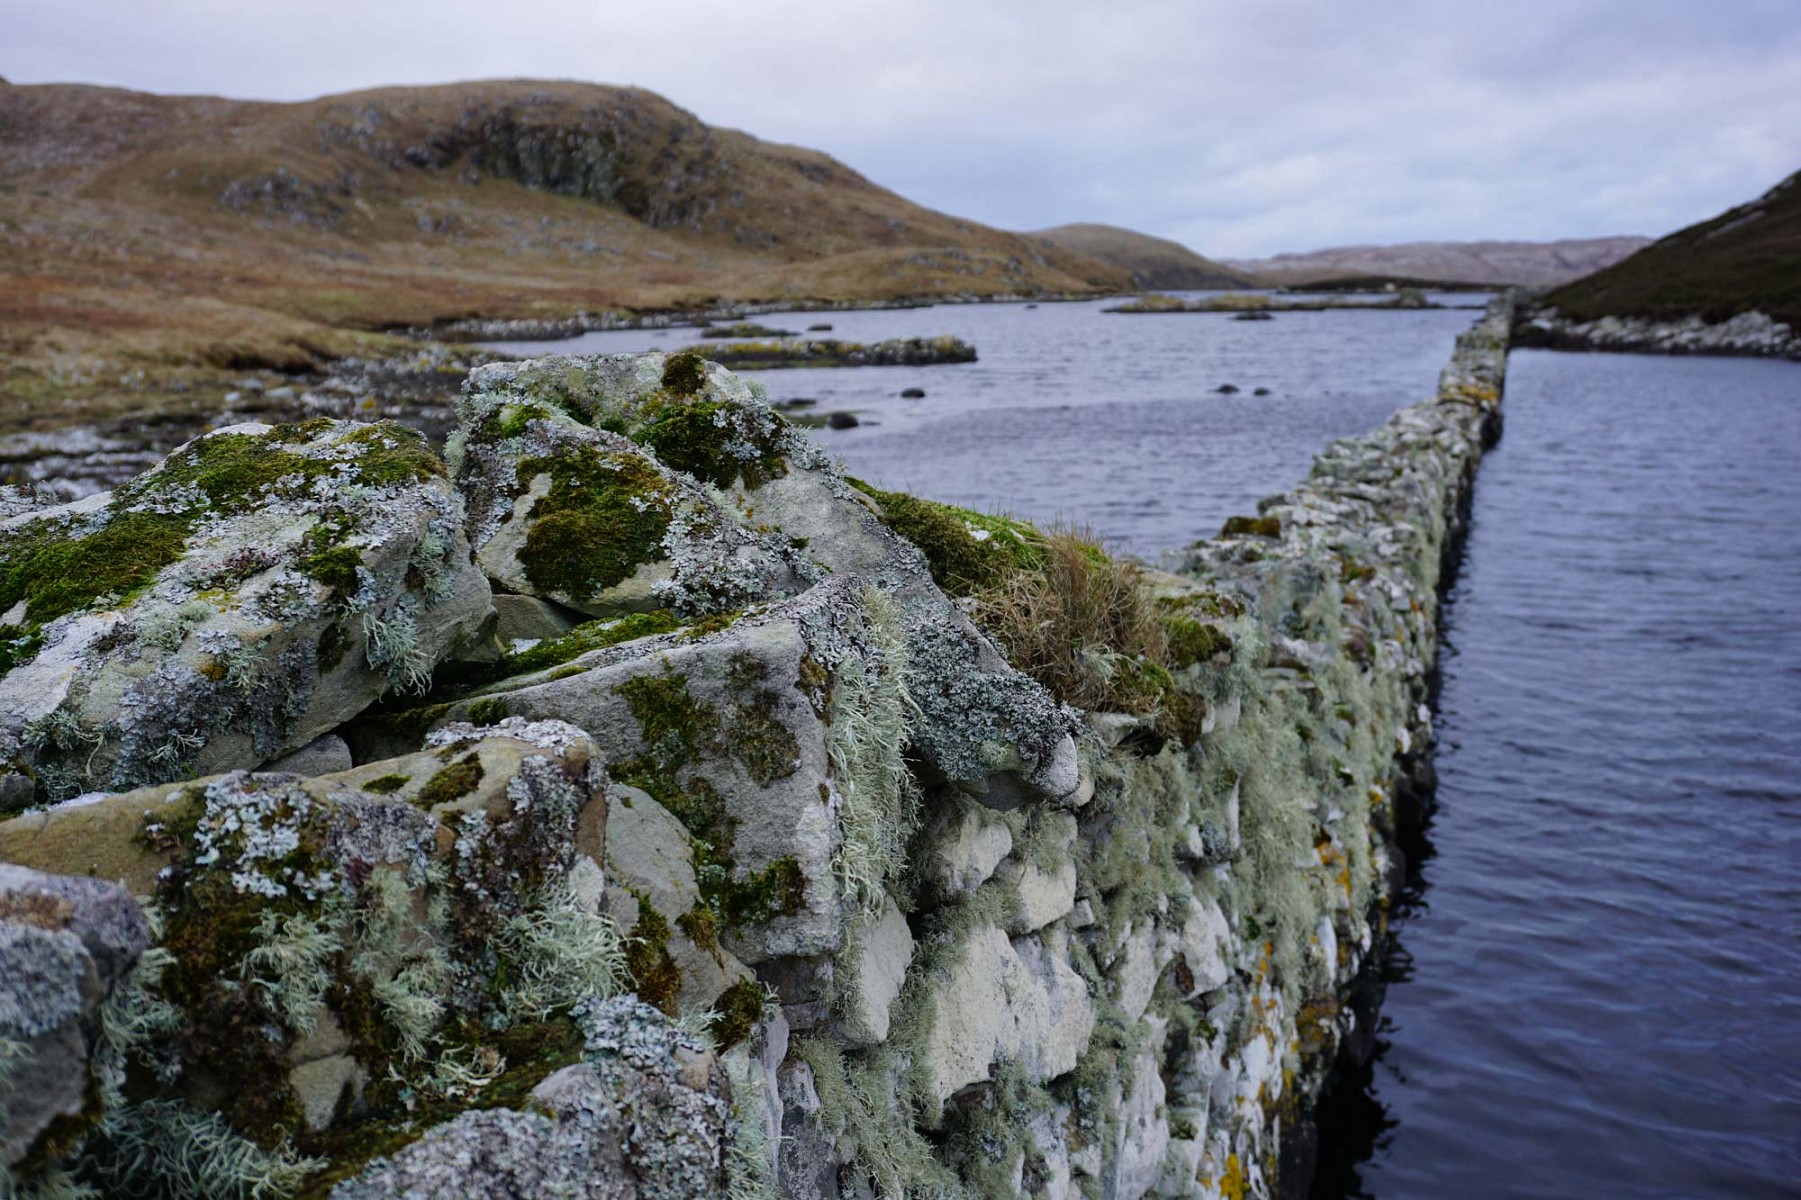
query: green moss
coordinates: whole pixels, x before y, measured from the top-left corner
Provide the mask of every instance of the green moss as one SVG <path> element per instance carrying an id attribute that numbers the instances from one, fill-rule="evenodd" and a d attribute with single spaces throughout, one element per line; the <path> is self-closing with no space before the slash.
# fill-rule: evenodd
<path id="1" fill-rule="evenodd" d="M 626 965 L 636 993 L 645 1002 L 672 1016 L 678 1015 L 678 1001 L 681 981 L 680 973 L 668 951 L 669 924 L 644 896 L 638 895 L 639 915 L 629 937 L 626 952 Z"/>
<path id="2" fill-rule="evenodd" d="M 378 794 L 390 794 L 406 786 L 411 781 L 411 776 L 403 774 L 392 773 L 377 777 L 360 785 L 360 790 Z"/>
<path id="3" fill-rule="evenodd" d="M 649 417 L 632 434 L 633 440 L 651 448 L 663 464 L 724 489 L 741 480 L 752 489 L 784 474 L 787 468 L 777 436 L 780 425 L 775 419 L 751 441 L 756 453 L 746 455 L 744 422 L 731 419 L 740 413 L 736 406 L 726 401 L 669 401 L 652 406 Z"/>
<path id="4" fill-rule="evenodd" d="M 302 563 L 303 572 L 332 590 L 337 597 L 346 598 L 355 594 L 360 586 L 358 571 L 362 564 L 361 552 L 352 547 L 339 545 L 309 555 Z"/>
<path id="5" fill-rule="evenodd" d="M 680 773 L 718 737 L 719 721 L 715 709 L 694 699 L 683 674 L 668 672 L 662 675 L 641 675 L 620 684 L 617 690 L 638 722 L 643 751 L 638 757 L 616 764 L 614 777 L 646 791 L 676 814 L 695 836 L 706 837 L 711 823 L 689 803 Z"/>
<path id="6" fill-rule="evenodd" d="M 630 577 L 640 565 L 657 560 L 675 499 L 671 490 L 650 464 L 627 455 L 598 454 L 580 459 L 569 455 L 520 463 L 519 479 L 523 481 L 545 472 L 551 477 L 550 491 L 536 502 L 530 514 L 532 525 L 519 555 L 528 580 L 540 591 L 584 601 Z"/>
<path id="7" fill-rule="evenodd" d="M 484 775 L 484 769 L 477 754 L 471 752 L 464 757 L 436 772 L 413 798 L 413 803 L 428 810 L 459 799 L 473 792 L 479 785 Z"/>
<path id="8" fill-rule="evenodd" d="M 767 787 L 778 780 L 792 776 L 798 767 L 800 748 L 792 732 L 774 715 L 781 705 L 782 696 L 766 684 L 767 666 L 760 660 L 747 654 L 738 654 L 728 664 L 727 683 L 734 702 L 728 742 L 732 754 L 759 786 Z"/>
<path id="9" fill-rule="evenodd" d="M 704 387 L 707 381 L 707 368 L 705 360 L 701 354 L 693 350 L 684 350 L 668 356 L 665 362 L 662 378 L 663 387 L 678 396 L 692 396 L 698 394 Z"/>
<path id="10" fill-rule="evenodd" d="M 504 698 L 494 697 L 476 700 L 469 705 L 466 716 L 470 723 L 483 727 L 495 725 L 506 719 L 508 712 L 507 702 Z"/>
<path id="11" fill-rule="evenodd" d="M 719 898 L 726 921 L 733 925 L 764 923 L 779 916 L 793 915 L 805 907 L 806 879 L 797 861 L 791 857 L 782 857 L 761 871 L 752 873 L 742 880 L 729 881 L 720 891 Z"/>
<path id="12" fill-rule="evenodd" d="M 761 1019 L 764 999 L 762 987 L 755 980 L 743 979 L 728 987 L 715 1003 L 713 1011 L 717 1015 L 711 1030 L 716 1047 L 722 1053 L 744 1041 Z"/>
<path id="13" fill-rule="evenodd" d="M 481 436 L 491 439 L 505 439 L 523 436 L 532 420 L 549 418 L 551 414 L 541 406 L 534 403 L 506 403 L 488 412 L 480 426 Z"/>
<path id="14" fill-rule="evenodd" d="M 445 466 L 423 436 L 415 430 L 390 422 L 384 422 L 351 432 L 343 441 L 360 448 L 355 463 L 358 476 L 364 484 L 376 487 L 399 487 L 427 481 L 446 474 Z"/>
<path id="15" fill-rule="evenodd" d="M 36 630 L 17 626 L 0 626 L 0 676 L 17 666 L 32 660 L 42 647 L 42 637 Z"/>
<path id="16" fill-rule="evenodd" d="M 1278 518 L 1265 516 L 1256 517 L 1240 516 L 1231 516 L 1222 525 L 1220 537 L 1256 536 L 1274 538 L 1281 536 L 1281 523 Z"/>
<path id="17" fill-rule="evenodd" d="M 187 484 L 199 488 L 215 510 L 236 511 L 249 506 L 258 496 L 284 478 L 296 476 L 306 479 L 329 473 L 336 464 L 324 460 L 307 458 L 278 447 L 288 440 L 280 435 L 280 427 L 270 435 L 242 434 L 218 434 L 198 440 L 165 461 L 161 470 L 141 481 L 147 489 L 164 494 Z"/>
<path id="18" fill-rule="evenodd" d="M 919 498 L 903 493 L 882 491 L 854 478 L 850 482 L 879 504 L 885 524 L 923 551 L 935 581 L 952 595 L 967 596 L 994 584 L 1013 571 L 1041 569 L 1045 561 L 1043 536 L 1031 524 Z"/>
<path id="19" fill-rule="evenodd" d="M 508 657 L 504 665 L 504 675 L 510 675 L 542 670 L 562 664 L 592 651 L 645 637 L 672 632 L 681 627 L 681 620 L 671 610 L 661 610 L 584 623 L 556 638 L 543 641 L 527 650 Z"/>
<path id="20" fill-rule="evenodd" d="M 718 920 L 713 910 L 703 905 L 698 905 L 677 919 L 677 927 L 698 947 L 708 952 L 717 954 L 719 950 L 718 933 Z"/>
<path id="21" fill-rule="evenodd" d="M 1229 653 L 1232 647 L 1230 636 L 1216 626 L 1179 616 L 1164 616 L 1164 623 L 1168 632 L 1169 654 L 1172 667 L 1182 668 L 1201 662 L 1208 662 L 1221 653 Z"/>
<path id="22" fill-rule="evenodd" d="M 106 525 L 94 533 L 71 538 L 67 526 L 48 521 L 29 523 L 0 542 L 0 612 L 26 601 L 26 620 L 36 626 L 85 608 L 101 596 L 126 597 L 152 583 L 159 571 L 182 555 L 191 521 L 183 516 L 117 511 Z"/>

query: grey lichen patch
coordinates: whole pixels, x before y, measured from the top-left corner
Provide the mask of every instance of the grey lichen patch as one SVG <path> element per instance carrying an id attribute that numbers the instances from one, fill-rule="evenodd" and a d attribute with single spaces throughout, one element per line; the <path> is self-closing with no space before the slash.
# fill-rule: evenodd
<path id="1" fill-rule="evenodd" d="M 347 719 L 387 687 L 419 687 L 443 653 L 475 631 L 488 602 L 461 549 L 461 508 L 438 461 L 417 434 L 396 427 L 315 420 L 291 426 L 239 426 L 198 439 L 116 493 L 0 522 L 0 609 L 18 612 L 0 685 L 0 734 L 18 738 L 46 801 L 99 787 L 122 787 L 266 761 Z"/>
<path id="2" fill-rule="evenodd" d="M 190 1169 L 175 1131 L 218 1127 L 212 1142 L 248 1169 L 287 1172 L 267 1195 L 286 1195 L 323 1165 L 300 1152 L 348 1153 L 349 1128 L 378 1132 L 416 1111 L 447 1116 L 502 1079 L 510 1030 L 563 1021 L 580 1001 L 613 995 L 624 977 L 624 939 L 569 882 L 606 782 L 591 745 L 580 731 L 558 723 L 513 721 L 489 736 L 469 726 L 451 729 L 455 782 L 439 790 L 495 792 L 487 807 L 460 808 L 448 797 L 442 821 L 404 799 L 380 799 L 331 779 L 233 773 L 176 794 L 142 832 L 148 848 L 172 860 L 157 889 L 161 934 L 154 971 L 139 974 L 105 1021 L 123 1071 L 145 1074 L 145 1085 L 108 1101 L 108 1116 L 70 1162 L 77 1179 L 116 1181 Z M 323 1037 L 356 1063 L 360 1114 L 325 1132 L 303 1116 L 290 1074 L 305 1049 Z M 174 1103 L 216 1077 L 237 1082 L 211 1112 L 189 1113 Z M 410 759 L 407 770 L 358 769 L 374 781 L 422 775 Z M 489 785 L 475 764 L 511 762 L 505 780 Z"/>

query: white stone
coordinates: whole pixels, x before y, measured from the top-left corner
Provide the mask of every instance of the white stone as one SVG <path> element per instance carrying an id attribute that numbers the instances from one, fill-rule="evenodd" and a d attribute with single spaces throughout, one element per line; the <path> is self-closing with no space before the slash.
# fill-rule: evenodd
<path id="1" fill-rule="evenodd" d="M 1143 1017 L 1155 988 L 1161 967 L 1157 960 L 1155 927 L 1147 922 L 1134 928 L 1126 940 L 1124 947 L 1111 972 L 1116 1002 L 1127 1019 L 1135 1021 Z"/>
<path id="2" fill-rule="evenodd" d="M 1071 913 L 1075 904 L 1077 874 L 1074 860 L 1066 857 L 1047 873 L 1032 862 L 1009 861 L 1002 869 L 1001 876 L 1015 891 L 1016 905 L 1008 926 L 1009 933 L 1021 935 L 1035 931 Z"/>
<path id="3" fill-rule="evenodd" d="M 954 811 L 943 819 L 932 837 L 921 864 L 921 874 L 930 885 L 946 896 L 972 893 L 990 878 L 1012 849 L 1012 834 L 1007 824 L 987 808 L 956 798 Z"/>
<path id="4" fill-rule="evenodd" d="M 890 1009 L 899 995 L 914 952 L 914 941 L 904 915 L 891 898 L 884 895 L 881 912 L 855 935 L 852 975 L 842 981 L 849 985 L 838 1027 L 842 1036 L 853 1044 L 872 1045 L 886 1040 L 890 1026 Z"/>
<path id="5" fill-rule="evenodd" d="M 1096 1017 L 1085 983 L 1061 957 L 1050 955 L 1033 938 L 1012 942 L 995 926 L 979 926 L 968 934 L 946 977 L 937 982 L 930 1000 L 934 1017 L 923 1049 L 930 1098 L 939 1104 L 964 1087 L 989 1079 L 992 1065 L 1003 1056 L 1019 1064 L 1033 1082 L 1045 1082 L 1073 1069 L 1091 1037 Z"/>
<path id="6" fill-rule="evenodd" d="M 1211 991 L 1225 984 L 1231 975 L 1228 958 L 1231 948 L 1231 933 L 1225 917 L 1217 901 L 1210 898 L 1191 898 L 1181 934 L 1181 954 L 1194 982 L 1184 999 Z"/>
<path id="7" fill-rule="evenodd" d="M 1166 1095 L 1156 1056 L 1148 1051 L 1137 1056 L 1132 1062 L 1132 1086 L 1119 1114 L 1118 1137 L 1112 1165 L 1113 1180 L 1107 1194 L 1115 1200 L 1138 1200 L 1154 1187 L 1162 1174 L 1165 1155 L 1169 1145 L 1169 1128 L 1163 1112 Z"/>

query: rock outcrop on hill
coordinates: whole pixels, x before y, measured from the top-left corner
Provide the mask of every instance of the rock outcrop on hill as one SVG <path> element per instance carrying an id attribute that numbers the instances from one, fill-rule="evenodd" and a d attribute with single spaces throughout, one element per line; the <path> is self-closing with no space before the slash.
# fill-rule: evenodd
<path id="1" fill-rule="evenodd" d="M 867 487 L 846 477 L 742 380 L 692 353 L 493 364 L 471 375 L 447 471 L 384 427 L 337 424 L 216 434 L 87 514 L 94 537 L 130 513 L 184 520 L 165 563 L 86 590 L 63 612 L 37 611 L 0 688 L 14 687 L 83 620 L 134 633 L 80 641 L 84 678 L 168 678 L 94 739 L 21 736 L 15 786 L 34 807 L 1 824 L 0 1139 L 12 1187 L 27 1194 L 432 1197 L 1267 1196 L 1346 1037 L 1368 1027 L 1399 826 L 1416 817 L 1426 785 L 1437 596 L 1482 446 L 1496 433 L 1508 314 L 1499 306 L 1462 340 L 1435 399 L 1323 454 L 1308 480 L 1159 572 L 1116 560 L 1072 536 Z M 219 537 L 241 538 L 248 493 L 273 523 L 260 573 L 193 591 L 217 614 L 289 596 L 300 694 L 355 697 L 331 718 L 342 742 L 256 770 L 327 721 L 318 703 L 295 700 L 265 742 L 209 689 L 208 614 L 143 648 L 143 613 L 187 602 Z M 194 732 L 174 761 L 126 752 L 128 721 L 152 699 Z M 285 540 L 326 524 L 325 496 L 346 507 L 327 547 L 345 569 L 314 581 Z M 397 674 L 376 633 L 410 598 L 422 629 Z M 356 627 L 377 613 L 336 667 L 320 667 L 321 625 Z M 15 578 L 53 544 L 0 540 L 0 579 Z M 396 482 L 347 448 L 378 446 L 410 465 Z M 461 499 L 468 511 L 424 553 L 426 532 Z M 227 445 L 237 450 L 229 488 L 205 467 Z"/>
<path id="2" fill-rule="evenodd" d="M 1801 320 L 1801 172 L 1796 172 L 1757 199 L 1669 235 L 1618 263 L 1553 291 L 1542 300 L 1550 312 L 1531 314 L 1547 318 L 1558 344 L 1593 348 L 1712 353 L 1792 354 Z M 1771 329 L 1771 323 L 1788 326 L 1786 334 Z M 1523 327 L 1528 339 L 1539 335 Z"/>

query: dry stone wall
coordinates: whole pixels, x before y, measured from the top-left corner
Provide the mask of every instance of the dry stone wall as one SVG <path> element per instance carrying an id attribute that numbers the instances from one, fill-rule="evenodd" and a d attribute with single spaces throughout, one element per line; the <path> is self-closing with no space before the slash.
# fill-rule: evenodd
<path id="1" fill-rule="evenodd" d="M 1308 1111 L 1335 1059 L 1369 1040 L 1374 963 L 1400 862 L 1395 837 L 1428 786 L 1438 596 L 1482 449 L 1497 434 L 1510 309 L 1502 302 L 1461 338 L 1434 398 L 1324 452 L 1307 480 L 1152 572 L 1020 523 L 876 491 L 847 478 L 743 380 L 688 353 L 497 364 L 473 372 L 447 462 L 408 467 L 408 503 L 380 526 L 351 524 L 303 541 L 331 515 L 298 500 L 312 467 L 263 457 L 391 438 L 323 425 L 239 432 L 250 486 L 295 502 L 270 546 L 346 547 L 338 590 L 278 553 L 243 581 L 199 590 L 200 567 L 237 545 L 182 492 L 181 535 L 150 574 L 55 610 L 31 599 L 0 693 L 87 621 L 133 631 L 82 653 L 209 680 L 205 632 L 294 575 L 311 678 L 323 671 L 317 629 L 350 629 L 342 660 L 368 694 L 331 724 L 308 716 L 246 741 L 229 715 L 195 723 L 190 761 L 222 773 L 184 781 L 177 762 L 58 776 L 55 734 L 21 726 L 12 802 L 31 809 L 1 825 L 0 994 L 0 1111 L 9 1191 L 20 1195 L 812 1197 L 1264 1197 L 1305 1185 Z M 417 637 L 413 671 L 391 671 L 363 614 L 429 602 L 446 615 Z M 49 519 L 93 537 L 143 507 L 106 499 Z M 47 953 L 67 980 L 53 996 L 18 982 Z M 199 599 L 195 625 L 163 634 L 155 613 Z"/>

